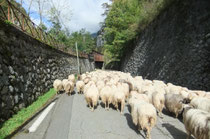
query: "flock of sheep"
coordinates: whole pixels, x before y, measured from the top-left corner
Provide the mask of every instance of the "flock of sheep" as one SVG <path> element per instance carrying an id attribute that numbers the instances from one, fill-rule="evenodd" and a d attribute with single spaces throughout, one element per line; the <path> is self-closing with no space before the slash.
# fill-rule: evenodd
<path id="1" fill-rule="evenodd" d="M 163 119 L 162 112 L 163 108 L 173 113 L 176 118 L 182 113 L 184 125 L 186 130 L 188 134 L 188 139 L 192 135 L 197 139 L 210 139 L 210 92 L 201 91 L 195 90 L 190 90 L 185 87 L 177 86 L 170 83 L 165 84 L 163 81 L 155 80 L 151 81 L 151 80 L 144 79 L 140 76 L 132 77 L 129 73 L 125 73 L 117 71 L 109 71 L 97 70 L 92 72 L 83 74 L 78 77 L 77 83 L 74 75 L 69 75 L 68 79 L 60 80 L 55 80 L 53 86 L 57 92 L 64 90 L 70 96 L 74 90 L 74 87 L 76 83 L 77 93 L 84 93 L 85 99 L 91 110 L 94 111 L 95 106 L 97 106 L 100 98 L 102 104 L 103 102 L 107 111 L 111 103 L 122 115 L 124 110 L 125 104 L 126 102 L 130 105 L 131 109 L 132 122 L 136 125 L 139 131 L 142 130 L 146 131 L 146 138 L 151 139 L 151 130 L 155 125 L 157 120 L 157 116 Z"/>

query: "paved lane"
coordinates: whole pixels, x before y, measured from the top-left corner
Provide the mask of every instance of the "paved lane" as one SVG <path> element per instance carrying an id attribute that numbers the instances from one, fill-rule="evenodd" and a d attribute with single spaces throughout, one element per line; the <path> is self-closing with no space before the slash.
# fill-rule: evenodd
<path id="1" fill-rule="evenodd" d="M 114 109 L 110 109 L 109 111 L 105 111 L 105 110 L 100 104 L 94 112 L 93 112 L 88 108 L 83 95 L 75 95 L 73 105 L 72 112 L 73 110 L 69 134 L 69 139 L 125 139 L 144 139 L 145 134 L 142 131 L 141 134 L 137 131 L 135 126 L 133 125 L 132 120 L 130 114 L 128 110 L 128 106 L 126 106 L 124 113 L 124 115 L 122 115 Z M 152 133 L 151 134 L 153 139 L 186 139 L 186 136 L 184 126 L 179 120 L 167 115 L 164 115 L 164 119 L 162 119 L 158 118 L 158 122 L 156 126 L 152 129 Z"/>
<path id="2" fill-rule="evenodd" d="M 35 121 L 39 116 L 39 115 L 27 125 L 24 127 L 22 131 L 21 131 L 15 136 L 12 138 L 19 139 L 64 139 L 68 138 L 68 134 L 70 125 L 70 121 L 72 112 L 72 105 L 74 96 L 68 96 L 65 94 L 61 94 L 55 102 L 56 102 L 55 106 L 53 107 L 44 120 L 40 125 L 37 130 L 33 133 L 26 133 L 25 130 L 27 130 Z"/>
<path id="3" fill-rule="evenodd" d="M 125 107 L 124 116 L 115 110 L 111 108 L 107 112 L 100 104 L 94 112 L 93 112 L 88 108 L 83 95 L 76 94 L 70 97 L 65 94 L 61 94 L 54 107 L 47 116 L 41 124 L 39 128 L 33 133 L 24 133 L 23 131 L 17 134 L 14 138 L 17 139 L 100 139 L 144 139 L 145 134 L 143 132 L 139 133 L 136 129 L 132 122 L 130 114 L 128 110 L 128 106 Z M 152 139 L 185 139 L 186 137 L 184 126 L 181 121 L 165 114 L 163 119 L 158 118 L 158 122 L 156 126 L 152 130 Z M 23 128 L 28 129 L 33 123 L 36 118 Z"/>

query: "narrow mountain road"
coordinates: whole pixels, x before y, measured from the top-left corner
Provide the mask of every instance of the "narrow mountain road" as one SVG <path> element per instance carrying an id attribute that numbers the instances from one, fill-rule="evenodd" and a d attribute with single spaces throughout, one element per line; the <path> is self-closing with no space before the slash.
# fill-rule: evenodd
<path id="1" fill-rule="evenodd" d="M 12 138 L 17 139 L 144 139 L 145 135 L 143 131 L 140 133 L 137 131 L 135 126 L 133 125 L 128 106 L 126 105 L 123 115 L 111 108 L 107 112 L 100 103 L 93 113 L 89 108 L 88 108 L 83 95 L 75 94 L 71 96 L 67 96 L 66 94 L 61 94 L 55 102 L 56 102 L 54 106 L 39 126 L 35 132 L 29 133 L 24 132 L 35 122 L 39 115 L 27 125 L 18 133 Z M 153 139 L 185 139 L 186 135 L 183 123 L 178 119 L 176 119 L 166 113 L 165 113 L 163 119 L 158 118 L 157 124 L 152 130 L 151 134 Z"/>

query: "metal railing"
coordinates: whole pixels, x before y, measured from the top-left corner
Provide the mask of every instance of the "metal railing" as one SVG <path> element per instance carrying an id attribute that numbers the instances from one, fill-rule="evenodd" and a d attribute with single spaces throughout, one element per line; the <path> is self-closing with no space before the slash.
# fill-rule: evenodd
<path id="1" fill-rule="evenodd" d="M 65 47 L 65 45 L 61 42 L 60 42 L 51 35 L 43 30 L 30 19 L 24 12 L 24 9 L 22 12 L 20 8 L 18 8 L 8 0 L 1 0 L 0 3 L 0 17 L 1 19 L 10 23 L 14 26 L 22 31 L 28 35 L 46 44 L 64 52 L 76 56 L 76 51 L 70 48 Z M 81 57 L 88 58 L 88 55 L 84 53 L 80 52 L 79 55 Z"/>

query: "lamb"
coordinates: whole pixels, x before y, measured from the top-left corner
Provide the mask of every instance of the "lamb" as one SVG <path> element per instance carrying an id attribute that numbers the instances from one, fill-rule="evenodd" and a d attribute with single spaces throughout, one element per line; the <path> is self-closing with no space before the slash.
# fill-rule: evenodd
<path id="1" fill-rule="evenodd" d="M 169 93 L 170 94 L 165 94 L 165 105 L 166 109 L 170 111 L 171 112 L 175 113 L 176 118 L 178 117 L 179 113 L 181 113 L 183 110 L 183 104 L 184 100 L 181 95 L 177 94 L 173 94 Z"/>
<path id="2" fill-rule="evenodd" d="M 63 87 L 66 94 L 67 93 L 69 95 L 71 95 L 74 89 L 73 82 L 71 81 L 66 81 L 63 83 Z"/>
<path id="3" fill-rule="evenodd" d="M 188 134 L 188 139 L 190 138 L 191 134 L 197 139 L 209 139 L 210 137 L 210 113 L 207 112 L 202 110 L 190 108 L 191 107 L 186 107 L 183 114 L 183 120 L 185 127 L 186 131 Z"/>
<path id="4" fill-rule="evenodd" d="M 87 103 L 89 106 L 90 109 L 91 107 L 91 111 L 94 111 L 94 107 L 98 105 L 97 104 L 99 99 L 99 93 L 97 88 L 95 84 L 94 83 L 90 83 L 90 85 L 87 89 L 87 91 L 83 94 L 85 95 L 85 99 Z"/>
<path id="5" fill-rule="evenodd" d="M 57 95 L 58 95 L 59 92 L 63 90 L 63 85 L 61 80 L 57 79 L 53 82 L 53 86 L 55 90 Z"/>
<path id="6" fill-rule="evenodd" d="M 154 127 L 156 123 L 157 119 L 156 109 L 155 108 L 152 104 L 148 103 L 143 100 L 139 100 L 134 98 L 130 98 L 132 99 L 129 99 L 129 103 L 131 106 L 131 114 L 134 125 L 138 126 L 138 130 L 146 130 L 146 138 L 149 139 L 151 138 L 151 131 L 152 127 Z"/>
<path id="7" fill-rule="evenodd" d="M 107 85 L 101 89 L 100 96 L 102 101 L 105 105 L 105 110 L 109 110 L 109 106 L 111 102 L 112 104 L 112 88 L 108 85 Z"/>
<path id="8" fill-rule="evenodd" d="M 210 112 L 210 99 L 203 97 L 197 97 L 193 99 L 192 99 L 190 103 L 194 108 L 206 111 L 206 112 Z"/>
<path id="9" fill-rule="evenodd" d="M 78 94 L 84 93 L 84 89 L 85 83 L 82 81 L 77 81 L 76 86 Z"/>

